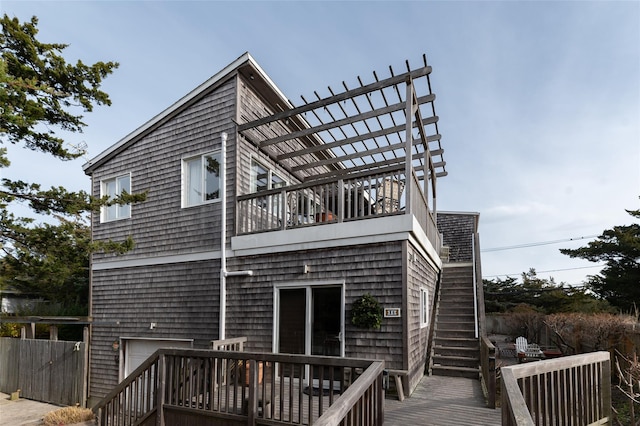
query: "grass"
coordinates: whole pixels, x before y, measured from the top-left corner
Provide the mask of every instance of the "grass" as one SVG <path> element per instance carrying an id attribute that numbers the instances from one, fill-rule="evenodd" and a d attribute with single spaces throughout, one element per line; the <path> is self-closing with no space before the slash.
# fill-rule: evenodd
<path id="1" fill-rule="evenodd" d="M 58 426 L 69 425 L 86 421 L 90 421 L 96 419 L 93 413 L 89 408 L 73 407 L 65 407 L 60 409 L 50 412 L 45 415 L 43 420 L 45 426 Z"/>

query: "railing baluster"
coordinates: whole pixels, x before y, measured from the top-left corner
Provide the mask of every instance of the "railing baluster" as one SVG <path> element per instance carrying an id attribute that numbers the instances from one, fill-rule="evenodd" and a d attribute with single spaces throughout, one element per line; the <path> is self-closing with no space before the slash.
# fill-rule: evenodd
<path id="1" fill-rule="evenodd" d="M 111 394 L 110 398 L 99 403 L 95 410 L 102 424 L 112 426 L 132 426 L 145 417 L 145 422 L 162 424 L 170 409 L 175 416 L 182 412 L 197 416 L 200 411 L 210 417 L 220 413 L 235 419 L 254 417 L 284 422 L 294 425 L 319 423 L 323 425 L 348 424 L 378 425 L 382 423 L 383 407 L 381 398 L 382 362 L 332 358 L 326 359 L 302 355 L 268 354 L 253 354 L 214 351 L 208 352 L 190 349 L 161 349 L 154 355 L 155 359 L 145 361 L 132 375 L 124 380 Z M 356 367 L 365 372 L 345 389 L 343 372 Z M 244 386 L 246 372 L 240 369 L 239 360 L 249 365 L 250 386 Z M 351 395 L 349 405 L 337 404 L 345 395 Z M 338 383 L 342 391 L 340 396 L 333 395 Z M 326 420 L 337 413 L 342 413 L 334 420 Z M 249 411 L 243 411 L 247 396 Z"/>
<path id="2" fill-rule="evenodd" d="M 610 356 L 608 352 L 598 352 L 588 354 L 578 355 L 539 362 L 532 365 L 525 364 L 502 368 L 502 416 L 504 425 L 548 425 L 569 426 L 587 424 L 600 424 L 604 421 L 610 422 Z M 599 407 L 603 407 L 603 412 L 599 412 Z"/>

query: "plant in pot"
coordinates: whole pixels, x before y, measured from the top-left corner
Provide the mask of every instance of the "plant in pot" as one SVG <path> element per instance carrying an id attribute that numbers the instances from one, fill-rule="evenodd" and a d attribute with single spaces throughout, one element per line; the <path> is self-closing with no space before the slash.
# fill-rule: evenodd
<path id="1" fill-rule="evenodd" d="M 353 325 L 360 328 L 379 329 L 382 321 L 382 308 L 377 300 L 368 293 L 366 293 L 352 303 L 351 321 Z"/>

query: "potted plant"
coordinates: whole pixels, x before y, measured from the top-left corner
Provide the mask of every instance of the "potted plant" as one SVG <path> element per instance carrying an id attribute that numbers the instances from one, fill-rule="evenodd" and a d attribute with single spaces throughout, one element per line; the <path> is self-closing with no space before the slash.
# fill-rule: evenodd
<path id="1" fill-rule="evenodd" d="M 368 328 L 379 329 L 382 321 L 382 308 L 377 300 L 368 293 L 366 293 L 356 300 L 352 305 L 351 320 L 352 324 L 360 328 Z"/>

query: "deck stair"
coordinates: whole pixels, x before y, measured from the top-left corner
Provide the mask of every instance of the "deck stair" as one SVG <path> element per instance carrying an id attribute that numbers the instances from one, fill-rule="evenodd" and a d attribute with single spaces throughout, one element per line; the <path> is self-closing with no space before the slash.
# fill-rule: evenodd
<path id="1" fill-rule="evenodd" d="M 479 375 L 480 355 L 479 343 L 475 330 L 474 290 L 473 285 L 473 269 L 471 264 L 458 265 L 454 264 L 445 264 L 442 278 L 435 322 L 435 327 L 430 370 L 432 375 L 464 377 L 477 379 Z"/>

